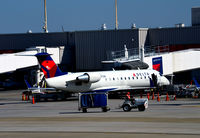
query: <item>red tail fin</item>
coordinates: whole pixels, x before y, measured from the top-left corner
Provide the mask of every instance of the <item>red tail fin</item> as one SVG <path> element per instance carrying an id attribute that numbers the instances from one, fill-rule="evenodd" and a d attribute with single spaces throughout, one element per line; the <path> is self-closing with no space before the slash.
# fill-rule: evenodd
<path id="1" fill-rule="evenodd" d="M 50 58 L 50 54 L 46 53 L 39 53 L 35 55 L 37 58 L 41 66 L 41 68 L 46 78 L 50 78 L 58 76 L 63 75 L 63 74 L 59 68 L 55 63 L 51 57 Z"/>

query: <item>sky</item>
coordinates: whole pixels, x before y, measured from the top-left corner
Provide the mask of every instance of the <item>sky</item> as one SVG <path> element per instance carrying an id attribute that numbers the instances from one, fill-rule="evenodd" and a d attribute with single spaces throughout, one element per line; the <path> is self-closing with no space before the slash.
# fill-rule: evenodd
<path id="1" fill-rule="evenodd" d="M 47 0 L 48 27 L 49 32 L 61 32 L 62 28 L 66 31 L 93 30 L 98 30 L 102 27 L 100 26 L 105 23 L 108 29 L 115 29 L 115 9 L 114 0 Z M 191 26 L 191 7 L 200 7 L 200 0 L 118 0 L 118 15 L 119 29 L 127 29 L 131 27 L 131 24 L 135 23 L 136 27 L 145 28 L 170 27 L 174 27 L 175 24 L 179 23 L 183 23 L 187 26 Z M 0 0 L 0 34 L 19 33 L 25 33 L 29 30 L 32 30 L 33 33 L 43 32 L 42 28 L 44 25 L 44 0 Z"/>

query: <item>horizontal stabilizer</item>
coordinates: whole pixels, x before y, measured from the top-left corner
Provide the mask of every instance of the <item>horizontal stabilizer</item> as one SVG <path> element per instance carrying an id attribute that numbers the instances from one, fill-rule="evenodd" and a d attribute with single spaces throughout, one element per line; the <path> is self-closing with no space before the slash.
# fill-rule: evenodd
<path id="1" fill-rule="evenodd" d="M 28 90 L 31 90 L 32 91 L 32 93 L 41 93 L 45 91 L 56 91 L 56 89 L 55 88 L 40 88 L 40 87 L 32 87 L 26 79 L 24 80 L 27 86 Z M 41 92 L 41 91 L 43 91 Z"/>

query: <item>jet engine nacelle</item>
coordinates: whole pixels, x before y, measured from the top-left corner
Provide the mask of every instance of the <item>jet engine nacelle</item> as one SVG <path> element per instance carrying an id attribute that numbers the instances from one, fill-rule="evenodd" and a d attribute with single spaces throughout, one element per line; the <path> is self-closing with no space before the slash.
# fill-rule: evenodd
<path id="1" fill-rule="evenodd" d="M 79 81 L 86 82 L 87 83 L 91 82 L 92 83 L 98 82 L 101 78 L 101 75 L 98 73 L 85 73 L 82 75 L 77 77 L 76 80 Z"/>

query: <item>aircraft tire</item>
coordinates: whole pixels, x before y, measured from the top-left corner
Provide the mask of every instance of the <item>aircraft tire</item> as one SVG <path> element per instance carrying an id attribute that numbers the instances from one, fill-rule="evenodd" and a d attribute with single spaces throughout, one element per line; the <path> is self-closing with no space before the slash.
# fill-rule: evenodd
<path id="1" fill-rule="evenodd" d="M 87 113 L 87 108 L 82 108 L 82 112 L 85 113 Z"/>
<path id="2" fill-rule="evenodd" d="M 102 110 L 102 112 L 107 112 L 108 111 L 107 107 L 103 107 Z"/>

